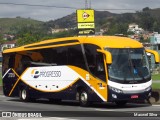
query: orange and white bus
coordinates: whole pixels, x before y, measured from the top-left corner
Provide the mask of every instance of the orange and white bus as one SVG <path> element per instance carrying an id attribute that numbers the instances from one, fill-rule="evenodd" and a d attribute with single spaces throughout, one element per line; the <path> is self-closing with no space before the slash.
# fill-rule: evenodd
<path id="1" fill-rule="evenodd" d="M 78 100 L 81 106 L 86 106 L 93 102 L 114 102 L 119 105 L 125 105 L 129 100 L 136 99 L 148 99 L 151 95 L 151 87 L 152 83 L 150 70 L 146 52 L 152 53 L 155 57 L 155 62 L 159 64 L 159 55 L 156 51 L 148 50 L 144 49 L 143 45 L 137 41 L 129 38 L 124 37 L 110 36 L 91 36 L 89 37 L 73 37 L 53 39 L 48 40 L 15 48 L 3 51 L 3 90 L 5 96 L 14 97 L 19 96 L 21 100 L 26 101 L 32 100 L 40 98 L 46 98 L 53 101 L 70 100 Z"/>

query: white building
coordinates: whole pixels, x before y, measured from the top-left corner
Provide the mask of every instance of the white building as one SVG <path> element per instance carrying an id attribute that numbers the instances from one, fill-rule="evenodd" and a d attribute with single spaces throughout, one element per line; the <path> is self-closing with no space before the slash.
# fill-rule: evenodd
<path id="1" fill-rule="evenodd" d="M 14 48 L 16 44 L 16 41 L 14 40 L 12 41 L 8 41 L 2 44 L 1 47 L 1 51 L 2 51 L 6 48 Z"/>
<path id="2" fill-rule="evenodd" d="M 129 23 L 128 32 L 135 32 L 133 33 L 138 34 L 143 33 L 144 30 L 142 28 L 138 28 L 140 27 L 136 24 L 134 23 L 130 24 Z"/>

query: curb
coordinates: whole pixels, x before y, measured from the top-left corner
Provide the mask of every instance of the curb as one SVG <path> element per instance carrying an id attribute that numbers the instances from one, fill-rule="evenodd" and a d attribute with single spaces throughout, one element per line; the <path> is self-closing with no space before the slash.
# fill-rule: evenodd
<path id="1" fill-rule="evenodd" d="M 152 90 L 152 94 L 150 99 L 149 100 L 150 103 L 153 104 L 160 104 L 160 89 L 154 89 L 156 90 Z"/>
<path id="2" fill-rule="evenodd" d="M 0 95 L 4 94 L 3 93 L 2 86 L 0 86 Z"/>
<path id="3" fill-rule="evenodd" d="M 0 88 L 0 95 L 3 95 L 3 90 L 1 85 Z"/>
<path id="4" fill-rule="evenodd" d="M 146 101 L 131 101 L 134 103 L 143 103 L 156 104 L 160 104 L 160 89 L 154 89 L 156 90 L 152 90 L 152 94 L 149 100 L 148 101 L 144 100 Z M 0 95 L 3 95 L 2 85 L 1 87 L 0 85 Z"/>

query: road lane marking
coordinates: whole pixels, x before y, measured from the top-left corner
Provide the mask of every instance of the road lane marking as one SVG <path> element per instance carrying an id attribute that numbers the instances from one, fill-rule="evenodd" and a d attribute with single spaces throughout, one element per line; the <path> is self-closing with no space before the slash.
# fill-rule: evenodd
<path id="1" fill-rule="evenodd" d="M 7 96 L 1 95 L 0 96 L 1 97 L 5 97 Z"/>
<path id="2" fill-rule="evenodd" d="M 151 105 L 154 107 L 160 107 L 160 105 Z"/>
<path id="3" fill-rule="evenodd" d="M 95 109 L 93 110 L 100 111 L 114 111 L 116 110 L 112 110 L 108 109 L 110 110 L 106 109 Z"/>
<path id="4" fill-rule="evenodd" d="M 23 118 L 17 119 L 20 120 L 80 120 L 78 119 L 73 119 L 69 118 L 55 117 L 46 117 L 42 118 L 25 118 L 27 119 Z"/>

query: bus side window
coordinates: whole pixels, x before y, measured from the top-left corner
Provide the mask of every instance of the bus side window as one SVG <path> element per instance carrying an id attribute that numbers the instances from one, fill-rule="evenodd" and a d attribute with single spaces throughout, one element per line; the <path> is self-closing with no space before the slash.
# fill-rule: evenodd
<path id="1" fill-rule="evenodd" d="M 96 73 L 95 73 L 97 77 L 105 81 L 106 75 L 105 74 L 105 70 L 104 63 L 103 54 L 99 53 L 97 53 L 96 58 Z"/>
<path id="2" fill-rule="evenodd" d="M 9 68 L 14 68 L 15 59 L 15 55 L 10 55 L 9 62 Z"/>
<path id="3" fill-rule="evenodd" d="M 9 64 L 8 66 L 9 60 L 9 56 L 10 55 L 7 54 L 3 55 L 3 63 L 2 68 L 3 76 L 8 69 L 9 69 Z"/>
<path id="4" fill-rule="evenodd" d="M 83 54 L 82 51 L 81 45 L 77 45 L 73 46 L 70 46 L 68 49 L 68 63 L 69 65 L 73 65 L 81 68 L 86 69 L 86 67 Z"/>
<path id="5" fill-rule="evenodd" d="M 97 49 L 99 49 L 99 47 L 91 44 L 86 44 L 84 45 L 85 51 L 85 53 L 87 60 L 88 67 L 91 73 L 97 77 L 104 81 L 106 81 L 106 76 L 104 67 L 103 54 L 99 53 L 97 53 Z"/>
<path id="6" fill-rule="evenodd" d="M 22 56 L 22 59 L 21 59 L 23 66 L 23 70 L 24 70 L 28 67 L 30 67 L 31 61 L 32 61 L 30 57 L 28 56 Z"/>
<path id="7" fill-rule="evenodd" d="M 54 62 L 58 64 L 56 65 L 67 65 L 68 60 L 67 55 L 68 47 L 59 47 L 61 48 L 56 48 L 57 54 L 55 58 L 53 59 L 56 59 L 56 62 Z"/>
<path id="8" fill-rule="evenodd" d="M 19 75 L 23 73 L 26 68 L 30 66 L 30 62 L 32 61 L 31 58 L 30 58 L 27 56 L 22 56 L 19 62 L 18 69 L 17 67 L 17 72 Z"/>

